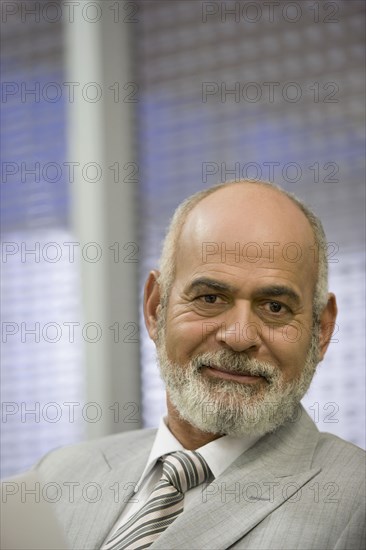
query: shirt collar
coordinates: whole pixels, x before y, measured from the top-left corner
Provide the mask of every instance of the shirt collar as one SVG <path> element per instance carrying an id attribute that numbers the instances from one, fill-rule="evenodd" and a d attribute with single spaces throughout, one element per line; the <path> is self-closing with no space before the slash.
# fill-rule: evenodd
<path id="1" fill-rule="evenodd" d="M 228 468 L 240 455 L 251 447 L 259 440 L 260 436 L 245 436 L 237 437 L 226 435 L 208 443 L 197 450 L 206 461 L 215 479 Z M 163 417 L 160 421 L 159 427 L 145 468 L 137 484 L 136 490 L 151 472 L 157 461 L 161 456 L 181 450 L 185 450 L 181 443 L 175 437 L 169 429 L 167 425 L 167 418 Z"/>

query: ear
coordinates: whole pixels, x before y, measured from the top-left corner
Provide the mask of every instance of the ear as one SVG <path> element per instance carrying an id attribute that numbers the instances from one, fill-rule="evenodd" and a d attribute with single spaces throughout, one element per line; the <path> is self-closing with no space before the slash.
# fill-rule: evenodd
<path id="1" fill-rule="evenodd" d="M 334 294 L 330 293 L 328 296 L 328 301 L 321 315 L 320 322 L 320 360 L 323 360 L 325 354 L 329 344 L 335 327 L 335 323 L 337 315 L 337 307 L 336 298 Z"/>
<path id="2" fill-rule="evenodd" d="M 155 342 L 157 335 L 157 315 L 160 308 L 160 288 L 157 280 L 160 273 L 155 270 L 150 272 L 145 285 L 144 294 L 144 300 L 143 304 L 145 324 L 148 332 L 151 339 Z"/>

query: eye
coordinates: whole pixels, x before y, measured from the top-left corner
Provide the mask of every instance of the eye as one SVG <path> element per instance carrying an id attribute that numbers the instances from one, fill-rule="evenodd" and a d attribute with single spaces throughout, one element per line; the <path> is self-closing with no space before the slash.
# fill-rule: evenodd
<path id="1" fill-rule="evenodd" d="M 202 295 L 195 297 L 194 300 L 195 302 L 203 307 L 203 306 L 212 305 L 216 305 L 218 306 L 227 303 L 227 301 L 223 296 L 216 294 L 202 294 Z"/>
<path id="2" fill-rule="evenodd" d="M 279 302 L 271 301 L 273 302 L 269 302 L 268 306 L 271 312 L 274 313 L 279 313 L 282 311 L 283 307 Z"/>
<path id="3" fill-rule="evenodd" d="M 208 294 L 206 295 L 200 296 L 199 299 L 206 303 L 211 304 L 213 304 L 217 302 L 218 296 L 213 294 Z"/>
<path id="4" fill-rule="evenodd" d="M 263 308 L 267 315 L 271 315 L 277 317 L 283 317 L 288 316 L 291 312 L 290 308 L 286 305 L 280 302 L 276 301 L 271 301 L 263 303 Z"/>

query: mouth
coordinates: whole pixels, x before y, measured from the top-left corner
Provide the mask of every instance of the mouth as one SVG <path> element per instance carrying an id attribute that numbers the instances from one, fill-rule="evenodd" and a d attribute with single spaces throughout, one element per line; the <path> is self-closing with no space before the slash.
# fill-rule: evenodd
<path id="1" fill-rule="evenodd" d="M 234 380 L 244 384 L 254 384 L 266 379 L 260 375 L 253 375 L 249 373 L 236 373 L 224 369 L 215 365 L 203 365 L 201 370 L 203 374 L 211 377 L 218 378 L 226 380 Z"/>

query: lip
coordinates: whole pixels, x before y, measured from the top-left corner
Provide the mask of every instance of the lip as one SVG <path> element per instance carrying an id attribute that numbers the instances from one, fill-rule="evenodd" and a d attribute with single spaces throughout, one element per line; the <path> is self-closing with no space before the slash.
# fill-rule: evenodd
<path id="1" fill-rule="evenodd" d="M 229 380 L 234 380 L 243 383 L 248 384 L 252 384 L 257 383 L 262 380 L 263 380 L 263 376 L 257 376 L 246 374 L 239 374 L 230 372 L 211 366 L 202 366 L 202 372 L 209 376 Z"/>

